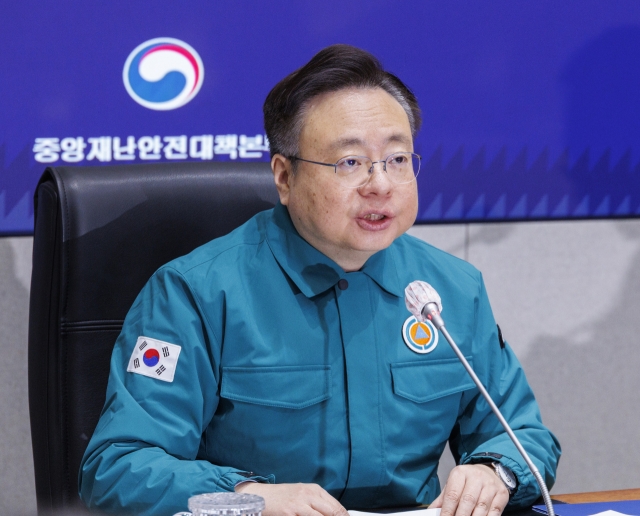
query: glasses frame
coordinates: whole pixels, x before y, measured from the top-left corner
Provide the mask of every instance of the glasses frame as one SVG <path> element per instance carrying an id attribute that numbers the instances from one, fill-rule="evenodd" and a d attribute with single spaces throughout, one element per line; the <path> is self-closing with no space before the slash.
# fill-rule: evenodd
<path id="1" fill-rule="evenodd" d="M 417 178 L 420 171 L 421 160 L 421 156 L 417 153 L 406 151 L 401 151 L 389 154 L 384 160 L 373 161 L 368 156 L 348 155 L 341 158 L 335 163 L 327 163 L 304 159 L 297 156 L 286 156 L 291 161 L 300 161 L 314 164 L 324 166 L 334 167 L 334 173 L 337 177 L 337 167 L 340 162 L 348 158 L 359 158 L 368 160 L 371 162 L 371 166 L 368 171 L 368 178 L 362 183 L 356 186 L 345 186 L 348 188 L 360 188 L 368 183 L 372 175 L 376 163 L 383 163 L 383 169 L 390 181 L 394 184 L 408 184 Z M 387 173 L 387 163 L 390 158 L 399 154 L 407 155 L 408 154 L 417 158 L 419 163 L 418 170 L 414 175 L 413 179 L 408 181 L 398 182 L 394 181 Z"/>

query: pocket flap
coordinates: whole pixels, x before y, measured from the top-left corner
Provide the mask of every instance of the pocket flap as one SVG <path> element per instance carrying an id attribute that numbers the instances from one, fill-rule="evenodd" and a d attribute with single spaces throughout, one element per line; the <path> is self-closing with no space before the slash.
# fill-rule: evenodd
<path id="1" fill-rule="evenodd" d="M 463 366 L 457 358 L 429 361 L 416 361 L 391 364 L 391 368 L 394 393 L 417 403 L 423 403 L 466 390 L 474 388 L 475 384 Z M 472 364 L 472 357 L 465 357 L 470 364 Z"/>
<path id="2" fill-rule="evenodd" d="M 331 395 L 331 367 L 327 365 L 316 366 L 310 365 L 306 366 L 243 367 L 222 367 L 221 397 L 233 400 L 267 406 L 298 409 L 304 408 L 328 399 Z"/>

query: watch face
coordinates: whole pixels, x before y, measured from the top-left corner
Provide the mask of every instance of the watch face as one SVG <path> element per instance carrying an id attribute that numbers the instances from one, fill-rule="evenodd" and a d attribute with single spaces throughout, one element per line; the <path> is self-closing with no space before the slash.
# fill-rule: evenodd
<path id="1" fill-rule="evenodd" d="M 516 485 L 516 480 L 514 475 L 512 471 L 501 464 L 497 462 L 496 466 L 496 470 L 499 476 L 506 485 L 511 490 L 515 489 Z"/>

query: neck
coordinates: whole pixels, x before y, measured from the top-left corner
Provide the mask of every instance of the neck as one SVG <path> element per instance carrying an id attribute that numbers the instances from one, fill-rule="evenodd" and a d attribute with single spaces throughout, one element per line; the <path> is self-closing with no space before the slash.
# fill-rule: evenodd
<path id="1" fill-rule="evenodd" d="M 299 235 L 310 245 L 340 266 L 346 272 L 354 272 L 360 270 L 366 262 L 376 251 L 348 250 L 336 247 L 324 245 L 322 241 L 317 241 L 310 235 L 305 234 L 304 228 L 298 227 L 297 221 L 292 217 L 290 218 Z"/>

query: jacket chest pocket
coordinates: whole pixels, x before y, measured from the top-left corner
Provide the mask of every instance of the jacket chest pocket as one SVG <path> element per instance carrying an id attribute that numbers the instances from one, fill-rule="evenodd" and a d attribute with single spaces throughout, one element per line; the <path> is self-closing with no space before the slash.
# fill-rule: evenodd
<path id="1" fill-rule="evenodd" d="M 292 409 L 303 409 L 331 398 L 331 367 L 327 365 L 306 365 L 302 366 L 239 367 L 223 367 L 220 396 L 226 399 L 264 406 Z"/>
<path id="2" fill-rule="evenodd" d="M 447 358 L 433 361 L 416 361 L 391 364 L 393 392 L 398 396 L 419 404 L 425 403 L 467 390 L 475 388 L 473 381 L 457 358 Z M 472 366 L 472 357 L 466 357 L 468 361 Z"/>

